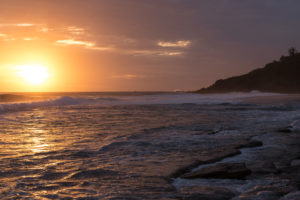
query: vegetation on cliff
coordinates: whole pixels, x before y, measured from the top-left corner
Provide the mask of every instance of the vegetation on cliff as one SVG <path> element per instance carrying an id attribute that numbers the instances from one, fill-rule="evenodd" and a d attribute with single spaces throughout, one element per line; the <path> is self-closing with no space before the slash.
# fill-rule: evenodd
<path id="1" fill-rule="evenodd" d="M 265 67 L 263 68 L 256 69 L 244 75 L 236 76 L 222 80 L 218 80 L 212 85 L 206 88 L 203 88 L 195 92 L 204 93 L 215 93 L 238 92 L 249 92 L 255 90 L 263 92 L 295 93 L 300 93 L 300 53 L 294 48 L 290 48 L 288 56 L 282 56 L 278 61 L 274 61 L 265 65 Z"/>

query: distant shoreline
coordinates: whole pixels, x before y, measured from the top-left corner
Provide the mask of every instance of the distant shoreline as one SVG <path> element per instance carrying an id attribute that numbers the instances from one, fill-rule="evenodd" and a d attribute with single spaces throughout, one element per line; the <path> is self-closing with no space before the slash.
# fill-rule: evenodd
<path id="1" fill-rule="evenodd" d="M 274 61 L 265 65 L 265 67 L 256 69 L 246 74 L 238 76 L 231 77 L 223 80 L 224 79 L 217 80 L 215 83 L 208 87 L 195 91 L 195 93 L 200 93 L 204 94 L 215 93 L 242 92 L 249 92 L 255 90 L 263 92 L 282 93 L 292 94 L 293 93 L 300 94 L 300 54 L 294 48 L 290 48 L 288 56 L 282 56 L 278 61 Z"/>

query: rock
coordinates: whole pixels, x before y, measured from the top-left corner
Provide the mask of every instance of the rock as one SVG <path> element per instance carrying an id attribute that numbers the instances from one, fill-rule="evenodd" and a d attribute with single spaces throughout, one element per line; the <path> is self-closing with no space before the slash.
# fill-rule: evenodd
<path id="1" fill-rule="evenodd" d="M 247 167 L 253 172 L 259 174 L 263 174 L 276 173 L 278 171 L 274 163 L 266 159 L 264 160 L 258 160 L 250 162 L 247 163 Z"/>
<path id="2" fill-rule="evenodd" d="M 220 147 L 212 149 L 207 150 L 200 153 L 199 158 L 199 159 L 203 164 L 206 163 L 211 163 L 216 162 L 223 159 L 224 158 L 233 156 L 237 155 L 241 153 L 237 148 L 237 146 L 233 145 L 232 146 L 224 147 Z"/>
<path id="3" fill-rule="evenodd" d="M 300 159 L 295 159 L 297 160 L 292 160 L 290 165 L 293 166 L 300 166 Z"/>
<path id="4" fill-rule="evenodd" d="M 283 170 L 283 169 L 288 167 L 290 165 L 290 161 L 288 160 L 278 160 L 280 161 L 273 162 L 274 167 L 275 166 L 277 170 Z"/>
<path id="5" fill-rule="evenodd" d="M 279 199 L 279 197 L 285 194 L 286 194 L 292 190 L 292 188 L 286 186 L 280 185 L 275 186 L 271 185 L 266 185 L 264 186 L 256 186 L 253 188 L 247 191 L 232 199 L 233 200 L 275 200 Z"/>
<path id="6" fill-rule="evenodd" d="M 183 200 L 228 200 L 237 195 L 236 193 L 226 188 L 222 187 L 202 186 L 194 186 L 190 187 L 182 187 L 179 191 Z"/>
<path id="7" fill-rule="evenodd" d="M 296 192 L 292 192 L 286 195 L 279 199 L 282 200 L 299 200 L 300 198 L 300 191 L 294 191 Z"/>
<path id="8" fill-rule="evenodd" d="M 232 199 L 233 200 L 275 200 L 279 199 L 279 197 L 284 195 L 294 190 L 294 187 L 292 187 L 283 183 L 284 184 L 266 185 L 260 186 L 256 186 L 253 188 L 247 191 Z"/>
<path id="9" fill-rule="evenodd" d="M 292 128 L 292 131 L 298 133 L 300 132 L 300 119 L 299 121 L 295 121 L 291 124 Z"/>
<path id="10" fill-rule="evenodd" d="M 280 178 L 283 179 L 289 180 L 290 181 L 290 185 L 298 189 L 299 191 L 300 189 L 300 167 L 298 166 L 291 166 L 286 168 L 285 168 L 281 170 Z"/>
<path id="11" fill-rule="evenodd" d="M 232 146 L 224 147 L 220 147 L 200 152 L 198 159 L 192 163 L 191 163 L 186 166 L 179 168 L 175 171 L 171 173 L 168 177 L 172 178 L 176 178 L 181 176 L 181 175 L 186 173 L 190 171 L 192 169 L 200 165 L 204 164 L 213 163 L 221 160 L 224 158 L 233 156 L 237 155 L 241 153 L 238 149 L 235 148 L 238 146 L 234 145 Z"/>
<path id="12" fill-rule="evenodd" d="M 251 174 L 251 172 L 247 167 L 246 169 L 245 163 L 220 163 L 213 166 L 210 166 L 202 168 L 193 172 L 188 173 L 182 176 L 182 178 L 190 179 L 199 178 L 211 178 L 230 179 L 242 179 Z"/>
<path id="13" fill-rule="evenodd" d="M 286 127 L 288 128 L 283 128 L 278 130 L 278 132 L 285 133 L 291 133 L 292 131 L 291 127 Z"/>
<path id="14" fill-rule="evenodd" d="M 256 147 L 261 146 L 264 144 L 260 141 L 256 140 L 250 140 L 249 142 L 241 145 L 236 148 L 245 148 Z"/>
<path id="15" fill-rule="evenodd" d="M 275 200 L 279 198 L 279 197 L 275 192 L 271 191 L 261 191 L 255 194 L 245 194 L 239 195 L 239 196 L 232 199 L 233 200 Z"/>

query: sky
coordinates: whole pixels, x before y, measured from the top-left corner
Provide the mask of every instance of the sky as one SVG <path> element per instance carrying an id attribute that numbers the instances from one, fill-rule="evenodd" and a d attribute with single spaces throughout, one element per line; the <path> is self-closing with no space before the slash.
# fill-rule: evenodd
<path id="1" fill-rule="evenodd" d="M 256 68 L 261 67 L 285 54 L 290 47 L 300 48 L 300 0 L 294 0 L 114 0 L 0 0 L 0 92 L 45 91 L 157 91 L 196 90 L 210 85 L 218 79 L 246 73 Z"/>

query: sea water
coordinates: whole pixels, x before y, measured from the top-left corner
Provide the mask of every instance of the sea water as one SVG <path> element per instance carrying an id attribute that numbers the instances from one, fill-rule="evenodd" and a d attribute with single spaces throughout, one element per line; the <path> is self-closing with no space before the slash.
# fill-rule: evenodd
<path id="1" fill-rule="evenodd" d="M 162 199 L 177 199 L 177 190 L 169 176 L 180 167 L 187 165 L 201 152 L 220 147 L 240 138 L 247 138 L 288 126 L 297 129 L 300 119 L 300 103 L 298 95 L 286 95 L 256 92 L 246 93 L 214 94 L 208 95 L 184 93 L 140 92 L 118 92 L 114 93 L 17 93 L 0 95 L 0 199 Z"/>

